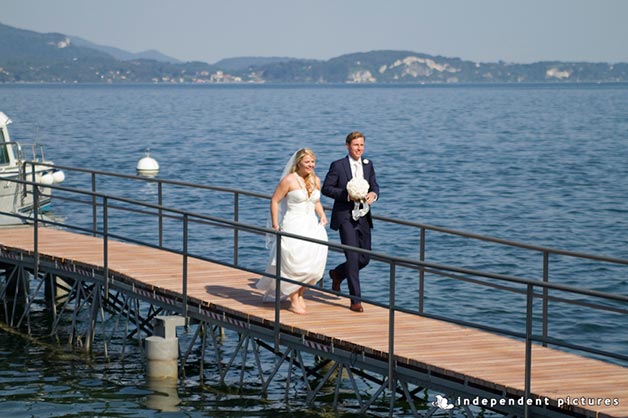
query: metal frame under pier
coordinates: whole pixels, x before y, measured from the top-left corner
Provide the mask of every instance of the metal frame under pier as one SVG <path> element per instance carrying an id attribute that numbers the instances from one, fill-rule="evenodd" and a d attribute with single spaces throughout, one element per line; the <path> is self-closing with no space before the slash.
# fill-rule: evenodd
<path id="1" fill-rule="evenodd" d="M 106 356 L 123 358 L 127 350 L 143 347 L 142 340 L 153 333 L 153 320 L 160 315 L 175 314 L 184 310 L 181 299 L 132 283 L 124 277 L 109 276 L 109 295 L 105 299 L 103 271 L 69 261 L 40 259 L 37 279 L 32 275 L 34 263 L 32 254 L 2 248 L 0 252 L 0 302 L 4 309 L 3 318 L 7 325 L 32 335 L 33 308 L 45 301 L 53 317 L 48 334 L 34 337 L 52 339 L 89 352 L 100 352 Z M 293 386 L 305 396 L 308 405 L 313 405 L 324 386 L 334 385 L 333 410 L 342 409 L 347 397 L 346 392 L 339 400 L 343 380 L 335 377 L 346 375 L 356 403 L 350 406 L 365 414 L 380 396 L 384 397 L 390 384 L 387 380 L 388 363 L 367 356 L 363 353 L 350 352 L 282 331 L 280 335 L 280 345 L 275 345 L 276 340 L 273 326 L 264 326 L 190 300 L 188 307 L 189 328 L 197 331 L 188 333 L 180 332 L 181 349 L 180 378 L 187 377 L 191 353 L 196 351 L 200 381 L 206 380 L 203 372 L 207 365 L 208 354 L 213 354 L 216 362 L 212 365 L 219 370 L 219 382 L 242 391 L 249 387 L 261 385 L 259 392 L 263 397 L 274 379 L 285 379 L 285 403 L 290 404 L 289 392 Z M 415 402 L 425 402 L 413 395 L 424 387 L 414 388 L 411 393 L 408 383 L 400 375 L 400 392 L 417 417 Z M 226 330 L 236 332 L 239 342 L 233 352 L 223 354 L 219 340 Z M 377 384 L 378 388 L 368 399 L 363 399 L 364 391 L 358 388 L 357 378 Z M 268 370 L 263 369 L 260 353 L 261 349 L 266 350 L 275 361 Z M 114 354 L 111 349 L 113 339 L 125 341 Z M 257 373 L 247 372 L 249 351 Z M 238 381 L 227 381 L 227 377 L 235 370 L 240 370 Z M 307 366 L 304 359 L 309 354 L 312 365 Z M 313 380 L 317 381 L 316 388 L 309 383 Z M 323 376 L 320 372 L 329 363 Z M 57 290 L 62 290 L 63 295 L 59 297 Z M 393 409 L 394 398 L 389 402 Z"/>

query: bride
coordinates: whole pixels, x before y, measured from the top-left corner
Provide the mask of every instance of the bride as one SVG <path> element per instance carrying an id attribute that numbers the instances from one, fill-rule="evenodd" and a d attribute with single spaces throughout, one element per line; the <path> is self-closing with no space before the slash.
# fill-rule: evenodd
<path id="1" fill-rule="evenodd" d="M 293 154 L 287 164 L 281 179 L 275 190 L 270 202 L 270 220 L 272 229 L 319 240 L 327 241 L 326 225 L 327 219 L 320 200 L 320 180 L 314 172 L 315 162 L 315 155 L 309 148 L 302 148 Z M 281 244 L 281 277 L 307 284 L 314 284 L 322 278 L 325 269 L 328 247 L 294 238 L 282 237 Z M 297 284 L 282 281 L 280 289 L 282 298 L 287 296 L 290 302 L 290 311 L 299 314 L 306 314 L 306 307 L 303 295 L 305 288 Z M 264 301 L 274 301 L 276 279 L 272 277 L 263 277 L 255 284 L 258 289 L 265 290 Z M 276 274 L 276 236 L 273 234 L 266 271 L 270 274 Z"/>

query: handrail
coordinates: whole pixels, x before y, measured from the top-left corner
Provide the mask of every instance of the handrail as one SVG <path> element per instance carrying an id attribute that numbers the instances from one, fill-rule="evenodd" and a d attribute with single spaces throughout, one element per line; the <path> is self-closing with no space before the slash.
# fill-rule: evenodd
<path id="1" fill-rule="evenodd" d="M 533 245 L 445 228 L 372 215 L 376 219 L 393 222 L 399 224 L 456 235 L 509 245 L 517 246 L 532 250 L 593 260 L 628 265 L 628 259 L 621 259 L 603 256 L 557 249 Z M 231 188 L 217 186 L 197 185 L 187 182 L 167 180 L 114 173 L 103 171 L 85 169 L 38 162 L 29 164 L 89 173 L 93 175 L 105 175 L 136 180 L 181 186 L 185 186 L 231 193 L 266 199 L 270 199 L 269 195 Z M 94 197 L 107 197 L 117 201 L 178 214 L 191 214 L 198 218 L 216 222 L 223 222 L 233 227 L 239 225 L 237 220 L 231 221 L 221 218 L 191 212 L 175 208 L 166 208 L 159 204 L 152 204 L 134 199 L 126 198 L 109 194 L 96 192 L 95 182 L 90 193 L 84 190 L 55 185 L 46 185 L 47 188 L 87 195 Z M 258 233 L 272 233 L 276 231 L 258 227 L 249 224 L 246 228 L 258 229 Z M 29 185 L 33 185 L 34 181 L 23 181 L 16 179 L 7 179 L 7 181 Z M 486 277 L 503 279 L 509 276 L 489 273 Z M 404 263 L 412 262 L 414 260 L 391 256 L 391 258 Z M 310 239 L 281 232 L 287 236 L 317 242 Z M 426 263 L 420 263 L 424 267 L 436 266 L 444 267 L 436 264 Z M 348 246 L 354 251 L 368 251 Z M 470 272 L 474 270 L 461 269 L 460 273 L 464 271 Z M 344 251 L 346 246 L 341 246 L 337 248 Z M 548 283 L 546 287 L 555 287 Z M 612 297 L 616 295 L 606 294 Z M 572 290 L 578 289 L 573 286 Z M 519 283 L 527 284 L 525 281 Z"/>
<path id="2" fill-rule="evenodd" d="M 599 261 L 628 265 L 628 259 L 615 258 L 601 255 L 565 250 L 531 244 L 463 231 L 439 226 L 403 220 L 372 214 L 373 219 L 389 223 L 421 229 L 444 233 L 450 235 L 455 235 L 468 238 L 536 251 L 541 253 L 546 252 L 558 255 L 562 255 Z M 141 181 L 162 184 L 233 193 L 268 200 L 270 200 L 271 195 L 234 188 L 219 186 L 205 185 L 182 181 L 147 177 L 80 168 L 49 163 L 37 162 L 37 166 L 47 166 L 47 167 L 93 174 Z M 325 210 L 330 210 L 331 206 L 324 206 Z"/>
<path id="3" fill-rule="evenodd" d="M 95 191 L 95 184 L 92 184 L 92 192 L 84 190 L 55 185 L 46 185 L 47 188 L 88 195 L 94 198 L 107 196 L 109 199 L 130 204 L 172 213 L 180 215 L 189 214 L 196 218 L 214 222 L 223 223 L 230 227 L 234 227 L 246 225 L 244 229 L 253 230 L 260 234 L 275 233 L 285 236 L 323 244 L 327 243 L 270 229 L 240 223 L 236 220 L 232 221 L 217 217 L 191 212 L 176 208 L 166 208 L 159 204 L 154 204 Z M 397 223 L 424 228 L 471 238 L 476 238 L 509 245 L 515 245 L 534 250 L 594 260 L 628 265 L 628 260 L 588 254 L 531 245 L 465 232 L 398 220 L 393 220 Z M 38 162 L 29 164 L 54 168 L 79 171 L 95 175 L 99 174 L 149 182 L 154 182 L 182 186 L 193 186 L 204 189 L 233 193 L 237 195 L 246 195 L 254 197 L 269 199 L 268 195 L 223 187 L 216 186 L 196 185 L 185 182 L 142 177 L 58 165 Z M 342 251 L 349 249 L 358 252 L 365 252 L 376 258 L 389 258 L 407 266 L 416 263 L 416 267 L 449 270 L 459 273 L 477 275 L 482 272 L 488 278 L 494 278 L 521 284 L 529 284 L 527 280 L 511 276 L 452 267 L 426 262 L 416 262 L 415 260 L 381 254 L 370 251 L 347 246 L 328 243 L 332 247 Z M 594 297 L 596 292 L 601 297 L 607 296 L 611 298 L 619 297 L 621 301 L 625 301 L 628 297 L 608 293 L 582 290 L 576 287 L 546 283 L 543 287 L 576 292 L 582 291 L 586 294 Z M 32 186 L 33 182 L 14 179 L 6 180 Z M 374 215 L 374 217 L 383 220 L 390 219 Z M 538 285 L 538 280 L 532 280 Z"/>
<path id="4" fill-rule="evenodd" d="M 351 251 L 369 254 L 370 258 L 389 264 L 390 282 L 388 303 L 361 298 L 361 300 L 387 308 L 389 312 L 389 352 L 394 353 L 395 312 L 406 312 L 416 315 L 441 319 L 451 323 L 462 324 L 523 339 L 526 345 L 525 374 L 525 394 L 530 393 L 532 359 L 531 346 L 533 342 L 547 343 L 572 349 L 580 350 L 628 362 L 628 356 L 556 340 L 549 337 L 546 329 L 548 291 L 553 290 L 578 295 L 589 296 L 622 303 L 628 303 L 628 295 L 616 294 L 549 282 L 547 275 L 549 254 L 558 254 L 624 265 L 628 265 L 628 260 L 541 247 L 443 228 L 397 220 L 396 223 L 419 228 L 421 233 L 421 252 L 418 260 L 361 249 L 331 242 L 317 240 L 242 222 L 239 219 L 239 195 L 268 199 L 267 195 L 223 187 L 195 185 L 184 182 L 141 177 L 41 163 L 32 162 L 33 181 L 14 179 L 6 180 L 30 186 L 35 203 L 39 200 L 40 189 L 35 186 L 35 166 L 44 166 L 87 173 L 91 176 L 91 191 L 56 185 L 45 185 L 52 190 L 87 196 L 92 202 L 80 202 L 92 205 L 93 221 L 92 235 L 102 235 L 105 276 L 105 286 L 108 286 L 108 238 L 113 237 L 133 242 L 133 238 L 116 235 L 110 231 L 108 223 L 108 208 L 112 207 L 111 202 L 126 204 L 136 209 L 117 206 L 121 209 L 157 216 L 160 221 L 159 244 L 155 246 L 147 243 L 142 244 L 183 255 L 182 278 L 183 315 L 187 316 L 187 263 L 189 257 L 216 262 L 277 279 L 275 309 L 275 343 L 277 348 L 280 341 L 280 329 L 279 288 L 282 281 L 297 283 L 280 275 L 280 246 L 282 237 L 298 239 L 326 246 L 337 251 Z M 421 304 L 416 312 L 398 306 L 395 297 L 397 266 L 413 269 L 420 272 L 419 279 L 422 283 L 426 271 L 456 279 L 453 273 L 465 276 L 475 276 L 507 283 L 526 286 L 525 331 L 521 332 L 471 323 L 457 319 L 447 318 L 425 313 Z M 512 245 L 543 253 L 544 271 L 542 279 L 533 279 L 434 263 L 425 260 L 424 245 L 426 230 L 430 230 L 507 245 Z M 162 188 L 165 184 L 206 189 L 232 193 L 234 197 L 234 220 L 192 212 L 179 208 L 163 206 Z M 234 230 L 234 254 L 232 263 L 210 259 L 190 253 L 188 245 L 190 224 L 208 222 Z M 242 231 L 260 234 L 274 234 L 277 240 L 277 273 L 273 275 L 238 265 L 238 233 Z M 156 183 L 160 184 L 157 204 L 96 191 L 96 175 L 104 175 Z M 183 221 L 183 247 L 181 251 L 164 247 L 161 226 L 166 216 L 180 217 Z M 533 335 L 533 301 L 536 297 L 543 300 L 543 335 Z M 37 244 L 39 223 L 55 223 L 38 217 L 36 212 L 34 216 L 35 262 L 35 272 L 38 267 L 39 257 Z M 96 217 L 99 199 L 102 201 L 103 231 L 98 230 Z M 395 355 L 390 355 L 389 360 L 389 379 L 393 379 Z M 316 287 L 317 290 L 336 295 L 349 296 L 343 293 Z M 621 314 L 628 314 L 628 310 L 610 306 L 608 309 Z M 419 297 L 423 298 L 424 289 L 421 282 Z M 604 310 L 605 306 L 595 304 L 594 309 Z M 70 224 L 63 223 L 66 228 L 75 228 Z M 537 293 L 534 289 L 542 289 L 543 293 Z M 581 304 L 576 299 L 570 303 Z M 387 220 L 383 216 L 376 219 Z"/>
<path id="5" fill-rule="evenodd" d="M 187 216 L 223 224 L 228 227 L 245 230 L 254 231 L 260 234 L 274 234 L 284 237 L 297 239 L 331 247 L 343 251 L 348 250 L 368 254 L 372 258 L 382 261 L 389 260 L 406 267 L 423 268 L 429 268 L 437 270 L 442 270 L 469 275 L 475 275 L 525 285 L 532 285 L 544 287 L 550 289 L 566 291 L 583 295 L 595 296 L 624 302 L 628 302 L 628 295 L 624 295 L 579 288 L 573 286 L 551 283 L 546 283 L 537 279 L 528 279 L 496 273 L 486 272 L 470 269 L 427 262 L 423 262 L 407 258 L 395 256 L 355 247 L 316 239 L 293 234 L 283 231 L 277 231 L 269 228 L 237 222 L 214 216 L 187 211 L 182 209 L 165 207 L 137 200 L 99 192 L 95 192 L 55 185 L 46 185 L 46 188 L 62 191 L 71 192 L 113 200 L 121 202 L 169 212 L 183 216 Z M 8 179 L 8 181 L 29 185 L 34 182 L 15 179 Z"/>

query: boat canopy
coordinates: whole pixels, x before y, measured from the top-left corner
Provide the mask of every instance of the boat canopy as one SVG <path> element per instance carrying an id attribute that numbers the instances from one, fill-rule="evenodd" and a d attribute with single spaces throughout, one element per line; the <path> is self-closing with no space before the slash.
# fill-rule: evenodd
<path id="1" fill-rule="evenodd" d="M 12 122 L 4 113 L 0 111 L 0 129 L 4 128 L 9 124 Z"/>
<path id="2" fill-rule="evenodd" d="M 11 123 L 11 121 L 6 114 L 0 111 L 0 144 L 4 144 L 0 147 L 0 165 L 12 164 L 15 158 L 11 145 L 4 145 L 6 143 L 10 142 L 9 134 L 8 132 L 7 125 Z"/>

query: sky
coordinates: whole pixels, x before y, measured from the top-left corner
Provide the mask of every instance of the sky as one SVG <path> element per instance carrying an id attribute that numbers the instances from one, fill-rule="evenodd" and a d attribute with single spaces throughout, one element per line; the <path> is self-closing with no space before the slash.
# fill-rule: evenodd
<path id="1" fill-rule="evenodd" d="M 134 53 L 152 49 L 183 61 L 203 61 L 211 64 L 225 58 L 248 56 L 275 56 L 326 60 L 348 53 L 378 50 L 404 50 L 480 62 L 498 62 L 527 63 L 550 60 L 618 63 L 628 61 L 628 23 L 628 1 L 623 0 L 238 0 L 0 0 L 0 23 L 37 32 L 56 32 L 79 37 L 94 43 L 119 48 Z"/>

